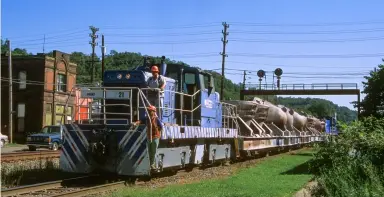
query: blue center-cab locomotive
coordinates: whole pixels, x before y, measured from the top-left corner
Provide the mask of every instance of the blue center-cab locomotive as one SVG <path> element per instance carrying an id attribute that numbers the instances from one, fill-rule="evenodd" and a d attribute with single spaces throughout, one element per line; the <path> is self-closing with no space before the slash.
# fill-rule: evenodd
<path id="1" fill-rule="evenodd" d="M 67 172 L 88 173 L 100 170 L 120 175 L 139 176 L 146 176 L 151 174 L 150 168 L 147 142 L 151 140 L 147 135 L 147 125 L 135 126 L 131 123 L 148 115 L 147 106 L 152 105 L 158 106 L 159 116 L 164 124 L 156 157 L 156 165 L 159 171 L 169 168 L 176 168 L 224 160 L 228 161 L 234 154 L 231 148 L 238 132 L 236 121 L 235 107 L 229 104 L 220 103 L 219 94 L 215 91 L 213 75 L 196 68 L 177 64 L 165 64 L 164 57 L 160 65 L 160 74 L 166 79 L 166 86 L 163 94 L 155 94 L 163 101 L 162 107 L 148 102 L 148 94 L 158 89 L 149 89 L 146 82 L 151 75 L 150 66 L 145 59 L 143 65 L 131 70 L 110 70 L 104 72 L 103 86 L 81 87 L 81 98 L 92 98 L 99 101 L 101 108 L 101 113 L 92 115 L 93 119 L 92 124 L 68 124 L 64 125 L 65 130 L 63 135 L 64 141 L 60 161 L 60 168 Z"/>

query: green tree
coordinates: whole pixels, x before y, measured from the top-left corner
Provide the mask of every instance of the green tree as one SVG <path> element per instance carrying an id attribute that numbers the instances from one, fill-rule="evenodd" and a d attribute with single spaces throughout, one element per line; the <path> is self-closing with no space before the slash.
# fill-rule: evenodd
<path id="1" fill-rule="evenodd" d="M 21 56 L 32 55 L 32 53 L 28 53 L 26 49 L 18 48 L 14 48 L 12 51 L 12 55 L 17 56 Z M 3 41 L 5 40 L 1 39 L 1 53 L 9 52 L 8 51 L 8 47 L 6 43 L 7 40 Z"/>
<path id="2" fill-rule="evenodd" d="M 366 96 L 362 101 L 360 106 L 362 111 L 360 115 L 365 116 L 384 117 L 384 65 L 380 64 L 379 66 L 378 64 L 378 69 L 371 71 L 369 76 L 365 76 L 366 82 L 363 82 L 364 88 L 365 89 L 361 92 L 366 94 Z"/>
<path id="3" fill-rule="evenodd" d="M 8 51 L 8 48 L 6 44 L 6 40 L 5 42 L 2 38 L 1 40 L 1 53 L 6 53 L 4 52 Z"/>

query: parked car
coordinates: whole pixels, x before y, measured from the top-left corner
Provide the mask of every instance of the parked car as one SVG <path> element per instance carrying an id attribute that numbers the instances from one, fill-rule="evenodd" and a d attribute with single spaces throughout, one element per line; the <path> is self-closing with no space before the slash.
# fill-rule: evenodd
<path id="1" fill-rule="evenodd" d="M 9 141 L 8 140 L 8 136 L 1 134 L 1 131 L 0 133 L 0 147 L 4 147 L 6 143 L 7 144 Z"/>
<path id="2" fill-rule="evenodd" d="M 62 143 L 62 135 L 63 127 L 60 125 L 53 125 L 49 126 L 45 126 L 39 133 L 32 134 L 27 137 L 27 144 L 29 148 L 30 151 L 34 151 L 38 148 L 47 148 L 51 150 L 57 150 L 61 147 Z"/>

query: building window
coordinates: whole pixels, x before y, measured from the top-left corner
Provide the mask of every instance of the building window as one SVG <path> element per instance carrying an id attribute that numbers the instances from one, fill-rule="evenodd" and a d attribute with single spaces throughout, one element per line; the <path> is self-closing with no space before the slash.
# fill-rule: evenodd
<path id="1" fill-rule="evenodd" d="M 52 125 L 52 104 L 50 103 L 46 103 L 45 106 L 45 126 Z"/>
<path id="2" fill-rule="evenodd" d="M 65 107 L 65 105 L 56 105 L 56 124 L 64 124 L 68 122 L 70 123 L 72 118 L 72 106 Z"/>
<path id="3" fill-rule="evenodd" d="M 19 103 L 17 107 L 17 131 L 20 132 L 24 132 L 25 120 L 25 104 L 23 103 Z"/>
<path id="4" fill-rule="evenodd" d="M 66 91 L 67 80 L 66 75 L 62 74 L 58 74 L 57 83 L 57 91 L 63 92 L 67 92 Z"/>
<path id="5" fill-rule="evenodd" d="M 19 89 L 26 89 L 26 76 L 27 78 L 26 73 L 26 71 L 23 71 L 19 72 Z"/>

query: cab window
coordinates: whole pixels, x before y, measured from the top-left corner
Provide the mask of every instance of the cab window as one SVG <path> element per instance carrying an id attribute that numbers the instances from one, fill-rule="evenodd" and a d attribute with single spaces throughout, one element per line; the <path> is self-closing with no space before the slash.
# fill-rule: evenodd
<path id="1" fill-rule="evenodd" d="M 194 73 L 185 73 L 184 76 L 184 83 L 188 85 L 192 85 L 196 84 L 196 80 L 195 75 Z"/>
<path id="2" fill-rule="evenodd" d="M 168 72 L 170 73 L 166 73 L 166 76 L 175 80 L 178 80 L 178 76 L 179 76 L 178 72 Z"/>
<path id="3" fill-rule="evenodd" d="M 47 126 L 49 127 L 44 127 L 41 132 L 42 133 L 60 133 L 60 127 L 55 127 Z"/>

